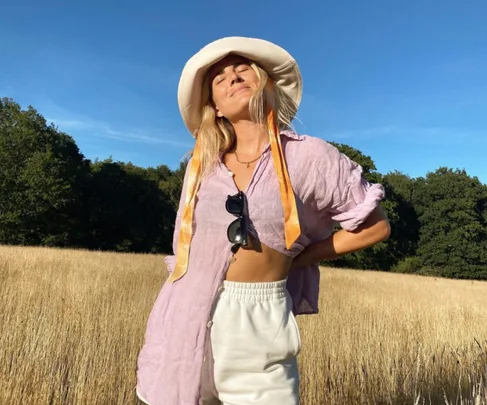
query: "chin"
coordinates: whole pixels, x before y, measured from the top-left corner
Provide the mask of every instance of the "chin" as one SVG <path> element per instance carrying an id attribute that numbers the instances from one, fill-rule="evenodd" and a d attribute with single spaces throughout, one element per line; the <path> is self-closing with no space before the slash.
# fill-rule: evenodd
<path id="1" fill-rule="evenodd" d="M 236 119 L 250 119 L 250 113 L 249 109 L 250 103 L 250 97 L 246 98 L 248 99 L 242 99 L 238 100 L 238 103 L 234 103 L 237 105 L 234 105 L 231 112 L 225 115 L 230 121 L 234 121 Z"/>

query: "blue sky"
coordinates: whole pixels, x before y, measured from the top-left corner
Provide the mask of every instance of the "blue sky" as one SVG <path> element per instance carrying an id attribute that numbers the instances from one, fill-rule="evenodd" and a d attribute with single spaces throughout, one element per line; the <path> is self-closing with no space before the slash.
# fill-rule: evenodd
<path id="1" fill-rule="evenodd" d="M 0 96 L 12 97 L 24 107 L 31 105 L 61 129 L 73 136 L 84 155 L 91 159 L 109 157 L 143 166 L 166 164 L 173 169 L 192 146 L 192 140 L 179 115 L 176 96 L 179 75 L 186 60 L 207 43 L 221 37 L 235 35 L 264 38 L 282 45 L 298 60 L 304 79 L 304 95 L 296 128 L 299 132 L 350 145 L 371 156 L 382 174 L 396 169 L 413 176 L 421 176 L 441 166 L 463 169 L 487 183 L 487 4 L 484 0 L 453 1 L 449 0 L 259 1 L 137 1 L 85 0 L 81 2 L 41 0 L 16 2 L 6 0 L 0 6 Z"/>

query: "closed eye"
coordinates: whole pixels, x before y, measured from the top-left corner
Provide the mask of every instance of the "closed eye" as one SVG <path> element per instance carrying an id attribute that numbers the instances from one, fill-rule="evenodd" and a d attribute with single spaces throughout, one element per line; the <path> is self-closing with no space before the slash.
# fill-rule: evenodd
<path id="1" fill-rule="evenodd" d="M 240 65 L 235 68 L 236 73 L 242 73 L 250 69 L 248 65 Z M 225 80 L 225 75 L 215 76 L 214 82 L 216 85 L 219 84 Z"/>

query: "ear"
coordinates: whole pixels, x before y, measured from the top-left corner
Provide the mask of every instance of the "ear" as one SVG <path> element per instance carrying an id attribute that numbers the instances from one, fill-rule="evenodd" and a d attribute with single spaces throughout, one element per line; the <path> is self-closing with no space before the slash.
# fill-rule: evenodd
<path id="1" fill-rule="evenodd" d="M 217 117 L 222 118 L 223 116 L 223 115 L 219 109 L 215 106 L 214 109 L 215 107 L 215 112 Z"/>

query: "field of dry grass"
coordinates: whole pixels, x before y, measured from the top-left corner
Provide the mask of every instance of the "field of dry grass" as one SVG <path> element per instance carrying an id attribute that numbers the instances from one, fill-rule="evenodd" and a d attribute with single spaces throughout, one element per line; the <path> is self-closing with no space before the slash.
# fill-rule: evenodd
<path id="1" fill-rule="evenodd" d="M 409 404 L 487 404 L 487 282 L 457 281 L 382 273 L 323 269 L 319 315 L 298 318 L 302 333 L 303 349 L 300 357 L 302 405 Z M 8 247 L 0 246 L 0 405 L 133 405 L 138 404 L 134 391 L 136 358 L 142 344 L 147 316 L 166 275 L 161 256 L 102 253 L 49 249 Z"/>

